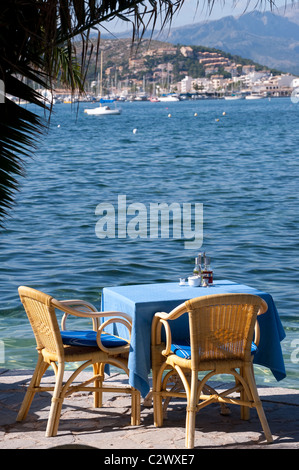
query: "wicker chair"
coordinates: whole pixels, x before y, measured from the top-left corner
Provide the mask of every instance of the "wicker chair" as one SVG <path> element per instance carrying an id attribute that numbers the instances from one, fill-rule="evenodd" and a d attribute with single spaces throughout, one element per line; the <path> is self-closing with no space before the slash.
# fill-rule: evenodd
<path id="1" fill-rule="evenodd" d="M 102 392 L 126 393 L 131 395 L 132 400 L 131 419 L 131 425 L 138 425 L 140 421 L 140 392 L 130 386 L 118 387 L 108 387 L 103 385 L 105 364 L 109 364 L 122 369 L 128 374 L 127 359 L 130 346 L 130 342 L 104 332 L 104 328 L 109 324 L 114 322 L 123 323 L 131 331 L 130 317 L 121 312 L 97 312 L 93 305 L 80 300 L 72 300 L 59 302 L 49 295 L 28 287 L 20 286 L 19 291 L 20 297 L 32 327 L 37 344 L 38 358 L 36 367 L 17 417 L 17 421 L 22 421 L 26 417 L 36 392 L 45 391 L 54 391 L 46 431 L 46 437 L 57 435 L 62 406 L 64 398 L 74 392 L 86 390 L 94 392 L 94 403 L 96 407 L 102 406 Z M 78 317 L 91 318 L 93 323 L 93 330 L 77 330 L 71 331 L 65 330 L 66 319 L 69 314 Z M 54 368 L 55 376 L 55 387 L 40 386 L 41 379 L 50 365 Z M 88 380 L 77 385 L 71 385 L 75 378 L 87 367 L 93 365 L 93 376 Z M 83 362 L 71 375 L 67 381 L 63 383 L 66 362 Z M 61 331 L 58 325 L 55 309 L 64 312 Z M 109 318 L 99 326 L 99 318 Z M 88 385 L 94 382 L 93 386 Z"/>
<path id="2" fill-rule="evenodd" d="M 186 448 L 194 448 L 195 420 L 196 412 L 207 405 L 215 402 L 241 405 L 241 419 L 249 419 L 249 408 L 255 407 L 257 411 L 267 442 L 272 442 L 272 437 L 256 387 L 253 369 L 253 354 L 259 339 L 259 329 L 257 319 L 257 315 L 264 313 L 268 308 L 266 302 L 258 296 L 242 294 L 220 294 L 196 298 L 185 302 L 174 309 L 169 314 L 160 312 L 155 314 L 152 325 L 152 362 L 153 382 L 154 426 L 163 426 L 163 399 L 168 400 L 172 397 L 182 397 L 187 398 L 186 431 Z M 173 344 L 171 334 L 170 324 L 187 311 L 189 316 L 190 339 L 179 344 Z M 235 378 L 235 385 L 228 390 L 218 393 L 206 383 L 215 374 L 232 374 Z M 181 391 L 177 391 L 177 386 L 170 388 L 174 376 L 179 376 L 182 383 Z M 161 339 L 162 325 L 165 330 L 166 343 L 162 343 Z M 198 377 L 201 371 L 207 372 L 200 381 Z M 241 393 L 235 397 L 228 397 L 233 393 Z"/>

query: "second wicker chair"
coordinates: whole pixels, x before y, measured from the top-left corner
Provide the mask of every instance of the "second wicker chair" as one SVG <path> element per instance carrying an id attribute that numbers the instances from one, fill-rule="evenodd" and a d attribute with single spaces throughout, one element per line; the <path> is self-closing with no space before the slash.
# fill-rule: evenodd
<path id="1" fill-rule="evenodd" d="M 253 356 L 259 336 L 257 315 L 264 313 L 267 309 L 267 303 L 258 296 L 243 294 L 221 294 L 195 298 L 185 302 L 169 313 L 156 313 L 152 325 L 152 360 L 153 382 L 154 418 L 155 426 L 163 426 L 163 400 L 172 397 L 182 397 L 187 398 L 186 431 L 186 448 L 194 448 L 195 426 L 195 416 L 197 411 L 206 406 L 215 402 L 241 405 L 241 418 L 246 419 L 250 418 L 247 412 L 252 406 L 256 408 L 267 441 L 272 443 L 272 437 L 256 387 L 253 369 Z M 188 311 L 190 337 L 177 344 L 173 344 L 170 323 Z M 216 374 L 232 374 L 235 378 L 235 385 L 228 390 L 218 393 L 212 388 L 208 386 L 207 381 Z M 172 386 L 174 376 L 180 376 L 183 392 Z M 166 335 L 166 343 L 161 343 L 161 328 L 164 327 Z M 198 375 L 204 371 L 204 376 L 200 381 Z M 228 397 L 233 393 L 237 393 L 237 397 Z M 255 329 L 255 338 L 256 344 L 252 343 Z"/>
<path id="2" fill-rule="evenodd" d="M 53 394 L 46 432 L 46 436 L 53 436 L 57 434 L 63 401 L 65 397 L 76 391 L 94 391 L 94 403 L 96 407 L 102 406 L 102 392 L 128 393 L 132 396 L 131 425 L 138 425 L 140 421 L 140 393 L 132 387 L 107 387 L 103 385 L 105 364 L 109 364 L 122 369 L 128 374 L 127 361 L 130 346 L 130 342 L 104 332 L 104 328 L 111 322 L 121 322 L 131 330 L 130 317 L 121 312 L 97 312 L 93 305 L 81 300 L 65 301 L 60 302 L 49 295 L 28 287 L 20 286 L 19 291 L 20 297 L 32 327 L 37 344 L 38 358 L 36 367 L 16 420 L 21 422 L 27 415 L 35 393 L 43 391 L 52 391 Z M 64 312 L 62 323 L 62 330 L 65 329 L 66 315 L 73 315 L 77 317 L 91 318 L 93 322 L 93 330 L 87 330 L 61 331 L 58 325 L 55 309 Z M 54 368 L 55 376 L 55 387 L 40 386 L 43 376 L 50 365 Z M 89 366 L 93 366 L 93 374 L 90 379 L 73 386 L 73 382 L 84 369 Z M 64 384 L 65 365 L 68 361 L 74 363 L 76 369 Z M 99 318 L 109 318 L 99 326 Z M 79 367 L 76 362 L 83 362 Z M 88 385 L 94 382 L 93 387 Z"/>

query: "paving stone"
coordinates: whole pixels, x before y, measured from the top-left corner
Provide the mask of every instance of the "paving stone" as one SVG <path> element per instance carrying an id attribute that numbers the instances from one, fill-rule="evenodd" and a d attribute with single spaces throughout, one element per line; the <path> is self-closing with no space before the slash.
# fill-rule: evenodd
<path id="1" fill-rule="evenodd" d="M 167 415 L 162 428 L 155 428 L 153 421 L 153 411 L 151 406 L 142 406 L 140 426 L 130 426 L 130 397 L 126 395 L 115 395 L 105 392 L 103 408 L 93 409 L 93 398 L 91 392 L 78 392 L 67 398 L 64 402 L 57 436 L 50 438 L 45 437 L 45 433 L 50 406 L 51 394 L 44 392 L 35 396 L 26 420 L 16 423 L 16 416 L 33 371 L 18 371 L 1 369 L 0 374 L 0 449 L 24 449 L 89 448 L 104 449 L 108 452 L 118 449 L 126 450 L 130 449 L 165 450 L 185 449 L 185 402 L 177 400 L 170 403 Z M 256 410 L 252 409 L 250 421 L 240 421 L 240 409 L 236 406 L 230 406 L 230 414 L 226 416 L 221 415 L 218 405 L 212 405 L 201 410 L 196 418 L 195 449 L 299 449 L 299 390 L 291 389 L 263 387 L 259 391 L 274 440 L 269 446 L 264 439 Z M 121 385 L 125 380 L 124 375 L 114 375 L 107 377 L 107 381 Z M 49 373 L 45 378 L 45 382 L 53 382 L 53 376 Z"/>

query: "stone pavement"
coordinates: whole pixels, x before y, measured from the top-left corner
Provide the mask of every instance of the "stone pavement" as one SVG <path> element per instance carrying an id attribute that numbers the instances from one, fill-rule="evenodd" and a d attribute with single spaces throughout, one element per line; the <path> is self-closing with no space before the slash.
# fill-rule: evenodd
<path id="1" fill-rule="evenodd" d="M 62 446 L 66 448 L 84 448 L 88 446 L 109 451 L 136 449 L 162 449 L 173 452 L 177 449 L 185 449 L 184 441 L 185 435 L 185 402 L 178 400 L 170 403 L 167 416 L 161 428 L 154 428 L 152 406 L 141 406 L 141 426 L 130 426 L 130 397 L 121 395 L 115 396 L 109 393 L 104 394 L 104 408 L 93 409 L 93 396 L 87 392 L 78 392 L 65 399 L 57 437 L 46 438 L 45 433 L 50 405 L 50 394 L 46 392 L 36 394 L 27 417 L 23 422 L 16 422 L 16 417 L 25 392 L 25 387 L 30 379 L 32 371 L 0 369 L 0 449 L 50 449 Z M 197 413 L 196 424 L 195 449 L 299 449 L 299 390 L 279 388 L 258 388 L 274 441 L 270 446 L 264 439 L 256 410 L 252 409 L 250 421 L 240 421 L 240 407 L 230 405 L 230 415 L 225 416 L 220 414 L 218 405 L 210 405 Z M 115 374 L 107 378 L 106 382 L 120 383 L 126 380 L 126 376 Z M 52 381 L 50 373 L 45 380 Z"/>

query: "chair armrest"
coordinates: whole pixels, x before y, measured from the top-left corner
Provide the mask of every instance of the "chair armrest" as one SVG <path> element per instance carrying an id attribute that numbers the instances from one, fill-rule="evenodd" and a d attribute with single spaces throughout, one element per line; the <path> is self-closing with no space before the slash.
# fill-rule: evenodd
<path id="1" fill-rule="evenodd" d="M 97 343 L 99 348 L 104 351 L 109 353 L 110 352 L 119 353 L 126 352 L 128 349 L 127 345 L 125 346 L 108 348 L 103 345 L 101 340 L 101 336 L 104 331 L 105 327 L 111 324 L 116 323 L 120 323 L 124 325 L 128 329 L 129 333 L 129 343 L 131 339 L 131 334 L 132 326 L 131 319 L 128 315 L 121 312 L 102 312 L 107 314 L 111 313 L 111 315 L 117 313 L 117 316 L 113 315 L 113 317 L 103 322 L 98 329 L 97 334 Z"/>
<path id="2" fill-rule="evenodd" d="M 254 333 L 254 343 L 257 347 L 259 345 L 260 339 L 260 329 L 258 321 L 258 319 L 257 319 L 255 324 Z M 268 308 L 268 306 L 265 300 L 263 298 L 262 301 L 260 309 L 257 314 L 258 316 L 263 314 L 267 312 Z"/>
<path id="3" fill-rule="evenodd" d="M 168 321 L 175 320 L 188 311 L 185 303 L 184 303 L 173 309 L 170 313 L 162 312 L 157 312 L 154 316 L 152 324 L 152 342 L 153 346 L 160 345 L 161 343 L 161 333 L 162 325 L 164 326 L 166 335 L 166 348 L 162 352 L 163 355 L 167 355 L 171 352 L 172 337 L 170 327 Z"/>
<path id="4" fill-rule="evenodd" d="M 114 317 L 114 322 L 118 321 L 119 323 L 122 318 L 126 320 L 131 325 L 131 317 L 127 314 L 123 312 L 115 311 L 110 311 L 98 312 L 95 307 L 87 302 L 79 300 L 75 300 L 57 301 L 56 299 L 52 299 L 52 303 L 54 307 L 64 312 L 64 314 L 61 323 L 61 329 L 64 330 L 67 316 L 70 315 L 83 318 L 91 318 L 93 322 L 94 331 L 97 331 L 99 327 L 98 323 L 98 319 L 110 317 Z M 76 307 L 83 306 L 90 310 L 84 310 L 70 307 L 70 305 L 76 305 Z M 120 316 L 121 318 L 115 318 Z"/>
<path id="5" fill-rule="evenodd" d="M 59 303 L 63 305 L 65 310 L 69 307 L 70 309 L 75 310 L 78 312 L 86 313 L 90 314 L 90 312 L 94 312 L 95 313 L 97 312 L 97 308 L 89 302 L 78 299 L 70 299 L 72 300 L 67 300 L 59 301 Z M 74 315 L 73 311 L 64 311 L 64 314 L 61 321 L 61 327 L 62 331 L 64 331 L 66 326 L 66 320 L 69 314 Z M 93 328 L 97 330 L 97 322 L 96 318 L 91 317 L 93 322 Z M 81 316 L 80 314 L 76 314 L 76 316 Z M 60 309 L 59 305 L 55 306 Z"/>
<path id="6" fill-rule="evenodd" d="M 257 315 L 260 315 L 266 313 L 268 309 L 268 305 L 266 301 L 264 299 L 260 299 L 262 300 L 261 305 L 261 307 Z"/>
<path id="7" fill-rule="evenodd" d="M 84 307 L 91 311 L 97 312 L 97 308 L 92 304 L 86 301 L 78 299 L 70 299 L 72 300 L 67 300 L 59 301 L 59 303 L 65 306 L 74 307 Z"/>
<path id="8" fill-rule="evenodd" d="M 161 345 L 161 335 L 162 325 L 164 326 L 166 337 L 166 347 L 162 352 L 163 355 L 167 355 L 169 354 L 171 349 L 172 339 L 171 330 L 168 321 L 170 319 L 168 314 L 164 312 L 157 312 L 154 317 L 153 319 L 152 326 L 152 345 L 154 346 Z"/>

